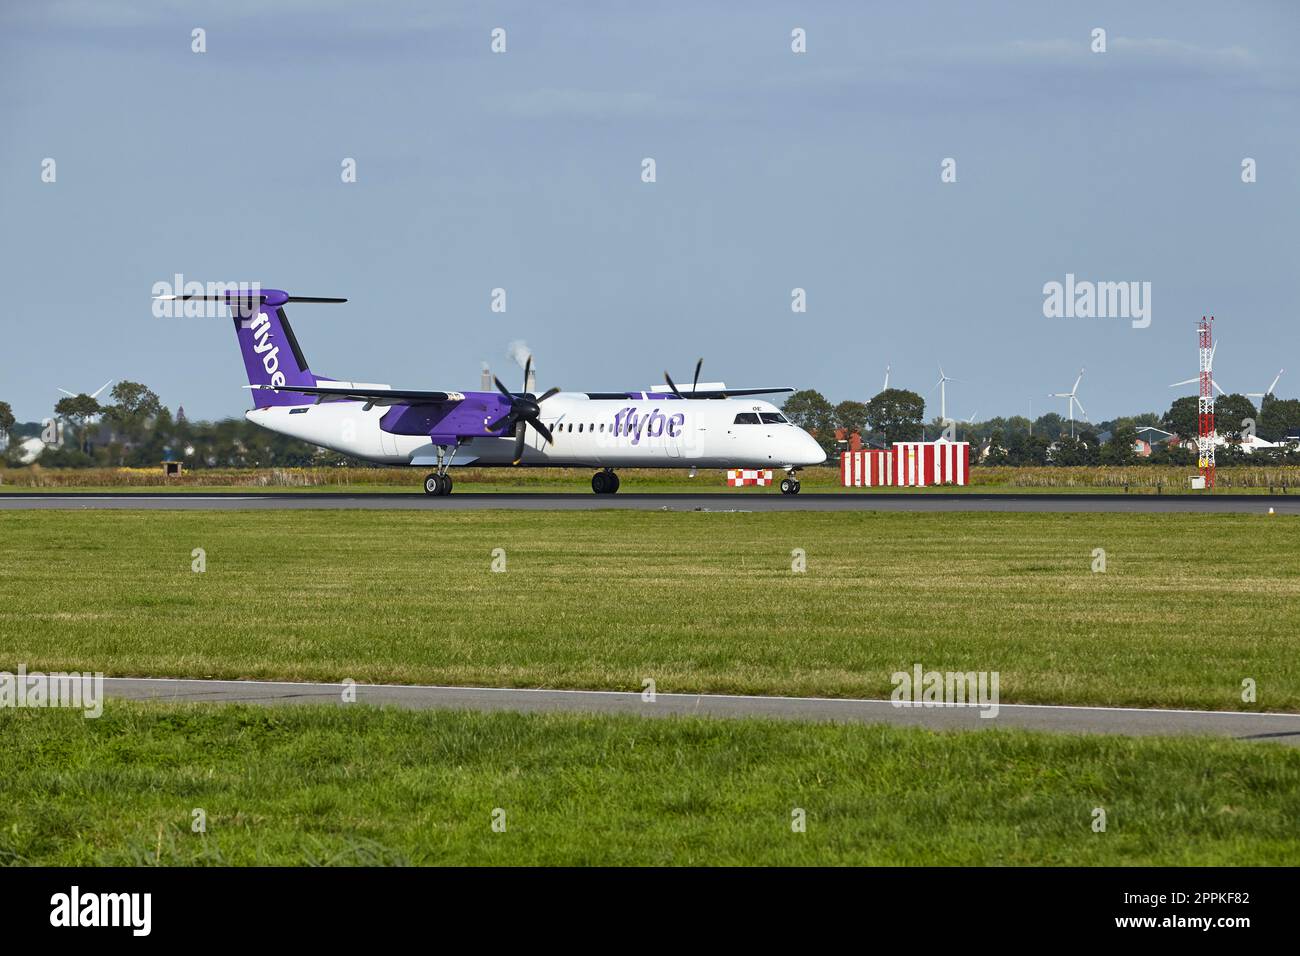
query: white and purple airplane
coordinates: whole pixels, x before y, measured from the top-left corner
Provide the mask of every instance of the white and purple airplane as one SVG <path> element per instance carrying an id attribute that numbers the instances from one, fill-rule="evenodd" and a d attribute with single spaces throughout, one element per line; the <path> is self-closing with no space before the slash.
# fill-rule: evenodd
<path id="1" fill-rule="evenodd" d="M 665 372 L 666 384 L 637 392 L 566 392 L 554 387 L 539 395 L 510 391 L 496 378 L 497 391 L 462 392 L 407 389 L 332 379 L 311 372 L 283 309 L 287 303 L 342 303 L 345 299 L 291 296 L 281 290 L 259 289 L 254 293 L 161 297 L 225 301 L 230 306 L 255 405 L 246 419 L 270 430 L 364 460 L 383 464 L 434 467 L 423 483 L 427 495 L 446 495 L 452 491 L 451 466 L 537 466 L 593 468 L 592 489 L 597 494 L 613 494 L 620 488 L 616 468 L 778 468 L 787 472 L 779 487 L 784 494 L 799 493 L 798 469 L 825 461 L 826 454 L 807 432 L 789 422 L 774 405 L 748 396 L 794 391 L 788 387 L 732 389 L 721 383 L 698 383 L 699 363 L 690 389 L 679 388 Z M 530 356 L 523 381 L 529 382 Z"/>

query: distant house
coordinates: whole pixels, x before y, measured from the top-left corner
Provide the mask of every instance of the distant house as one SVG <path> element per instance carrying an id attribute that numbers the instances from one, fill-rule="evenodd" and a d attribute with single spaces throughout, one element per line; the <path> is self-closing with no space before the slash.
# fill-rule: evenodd
<path id="1" fill-rule="evenodd" d="M 1149 457 L 1156 446 L 1168 444 L 1177 437 L 1174 433 L 1152 426 L 1137 427 L 1137 437 L 1133 448 L 1140 457 Z"/>
<path id="2" fill-rule="evenodd" d="M 845 450 L 853 452 L 861 451 L 866 445 L 862 437 L 857 431 L 849 432 L 843 428 L 836 428 L 835 433 L 836 440 L 838 444 L 845 445 Z"/>
<path id="3" fill-rule="evenodd" d="M 1280 442 L 1270 442 L 1255 435 L 1251 435 L 1240 440 L 1234 439 L 1229 439 L 1222 435 L 1215 433 L 1215 448 L 1231 445 L 1239 447 L 1246 453 L 1252 453 L 1256 451 L 1281 447 L 1288 443 L 1286 439 Z M 1185 446 L 1195 449 L 1197 442 L 1195 438 L 1181 439 L 1177 435 L 1167 441 L 1170 448 Z"/>

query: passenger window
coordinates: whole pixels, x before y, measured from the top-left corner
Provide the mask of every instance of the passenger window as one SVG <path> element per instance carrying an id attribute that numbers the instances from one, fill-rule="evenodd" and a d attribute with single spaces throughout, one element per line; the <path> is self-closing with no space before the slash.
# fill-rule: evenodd
<path id="1" fill-rule="evenodd" d="M 578 426 L 578 433 L 582 433 L 583 429 L 583 425 L 580 423 Z"/>
<path id="2" fill-rule="evenodd" d="M 734 424 L 759 424 L 760 420 L 757 413 L 740 413 L 735 417 Z"/>

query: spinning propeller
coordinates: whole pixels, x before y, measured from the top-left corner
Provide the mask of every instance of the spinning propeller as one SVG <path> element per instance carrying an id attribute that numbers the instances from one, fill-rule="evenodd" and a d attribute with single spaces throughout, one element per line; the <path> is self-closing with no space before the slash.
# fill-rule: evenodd
<path id="1" fill-rule="evenodd" d="M 526 426 L 531 425 L 548 443 L 553 443 L 553 436 L 549 428 L 539 421 L 540 403 L 561 391 L 558 387 L 552 387 L 538 397 L 528 392 L 511 393 L 495 375 L 493 381 L 498 389 L 510 402 L 510 408 L 506 415 L 484 426 L 486 431 L 493 432 L 513 425 L 515 437 L 514 455 L 512 463 L 517 465 L 522 459 L 526 435 Z M 532 358 L 529 354 L 524 372 L 525 389 L 530 377 Z"/>
<path id="2" fill-rule="evenodd" d="M 690 396 L 684 395 L 680 391 L 666 370 L 664 374 L 666 382 L 677 397 L 682 399 L 695 397 L 694 393 L 698 384 L 699 377 L 702 366 L 703 359 L 699 358 L 695 367 Z"/>

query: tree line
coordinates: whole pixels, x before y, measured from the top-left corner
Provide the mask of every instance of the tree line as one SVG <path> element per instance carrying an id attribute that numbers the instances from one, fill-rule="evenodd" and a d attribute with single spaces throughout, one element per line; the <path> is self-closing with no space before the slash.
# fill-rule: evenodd
<path id="1" fill-rule="evenodd" d="M 1138 427 L 1153 426 L 1193 440 L 1198 432 L 1198 400 L 1194 397 L 1177 398 L 1163 415 L 1149 412 L 1096 424 L 1075 422 L 1073 435 L 1068 421 L 1055 412 L 1031 420 L 1025 416 L 997 417 L 977 422 L 941 422 L 937 417 L 926 421 L 926 402 L 918 392 L 890 387 L 864 402 L 849 399 L 834 405 L 812 388 L 792 393 L 781 408 L 789 420 L 812 433 L 832 458 L 846 445 L 836 435 L 858 433 L 864 441 L 886 447 L 896 441 L 933 440 L 947 429 L 952 438 L 989 446 L 983 463 L 992 464 L 1195 464 L 1194 442 L 1174 447 L 1155 445 L 1151 457 L 1139 457 L 1134 450 Z M 18 465 L 23 439 L 39 437 L 47 442 L 39 461 L 48 467 L 153 466 L 165 459 L 184 461 L 188 467 L 278 467 L 357 463 L 353 459 L 261 428 L 241 418 L 206 422 L 174 418 L 153 390 L 140 383 L 122 380 L 113 387 L 107 404 L 85 394 L 65 397 L 53 407 L 54 437 L 49 422 L 16 423 L 10 404 L 0 400 L 0 434 L 9 438 L 5 464 Z M 1228 394 L 1216 400 L 1217 431 L 1231 442 L 1252 433 L 1275 442 L 1300 430 L 1300 400 L 1265 397 L 1258 408 L 1243 394 Z M 1247 453 L 1230 443 L 1215 454 L 1221 464 L 1246 459 Z M 1272 456 L 1300 462 L 1300 452 L 1286 451 Z"/>
<path id="2" fill-rule="evenodd" d="M 188 468 L 229 467 L 284 467 L 357 463 L 352 459 L 259 427 L 244 419 L 227 419 L 211 422 L 175 418 L 153 390 L 140 383 L 122 380 L 113 387 L 108 404 L 84 394 L 62 398 L 53 408 L 53 417 L 42 422 L 17 423 L 9 403 L 0 400 L 0 433 L 9 437 L 4 463 L 12 467 L 20 464 L 23 440 L 37 437 L 45 443 L 38 462 L 46 467 L 152 467 L 166 460 L 182 460 Z"/>
<path id="3" fill-rule="evenodd" d="M 1146 412 L 1096 424 L 1075 421 L 1072 436 L 1070 422 L 1054 411 L 1032 420 L 1024 416 L 996 417 L 977 422 L 928 420 L 924 398 L 914 391 L 892 388 L 883 390 L 867 402 L 847 400 L 834 404 L 812 388 L 792 393 L 782 407 L 787 418 L 811 433 L 832 457 L 846 446 L 839 435 L 859 434 L 865 443 L 886 447 L 897 441 L 933 440 L 946 432 L 954 439 L 989 447 L 983 463 L 1017 465 L 1040 464 L 1078 465 L 1138 463 L 1196 465 L 1195 439 L 1200 428 L 1197 397 L 1176 398 L 1165 413 Z M 1268 441 L 1278 441 L 1300 430 L 1300 400 L 1266 396 L 1258 408 L 1246 395 L 1233 393 L 1216 399 L 1216 427 L 1219 435 L 1233 443 L 1253 434 Z M 1172 446 L 1154 443 L 1150 457 L 1137 455 L 1138 428 L 1150 426 L 1178 435 L 1185 442 Z M 1261 459 L 1230 443 L 1215 451 L 1219 463 Z M 1253 454 L 1300 462 L 1300 452 L 1280 449 L 1273 453 L 1261 449 Z"/>

